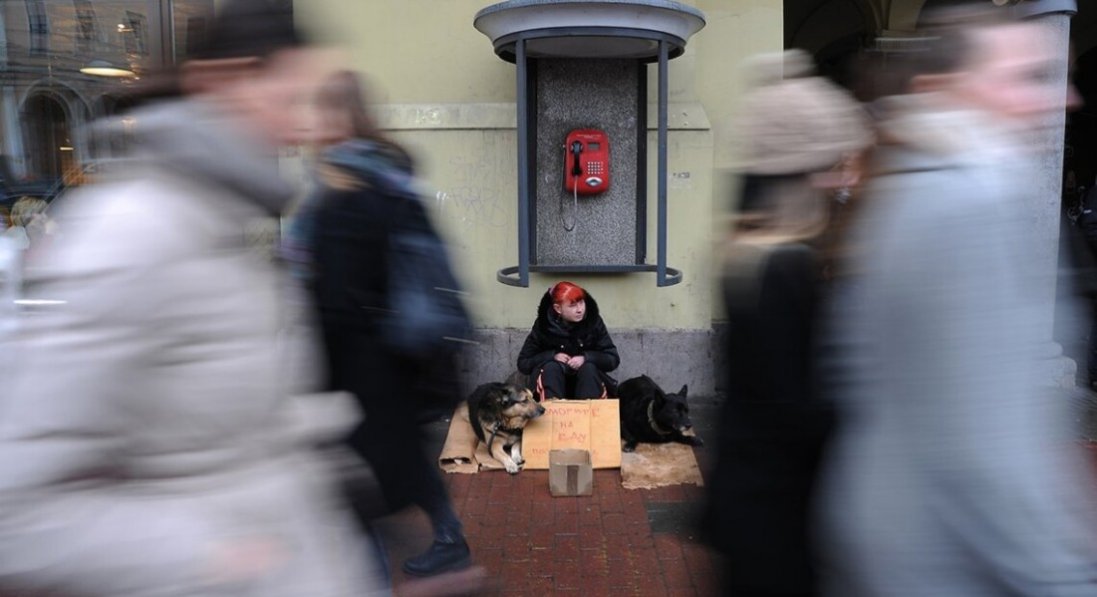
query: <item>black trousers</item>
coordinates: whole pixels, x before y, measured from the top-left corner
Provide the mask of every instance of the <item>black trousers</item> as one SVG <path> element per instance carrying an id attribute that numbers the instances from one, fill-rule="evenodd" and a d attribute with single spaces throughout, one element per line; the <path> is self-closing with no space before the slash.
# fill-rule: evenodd
<path id="1" fill-rule="evenodd" d="M 365 420 L 348 438 L 349 446 L 367 461 L 375 474 L 389 511 L 394 512 L 411 504 L 421 507 L 429 516 L 436 538 L 461 536 L 462 529 L 436 463 L 425 451 L 426 438 L 420 420 L 424 398 L 415 395 L 415 368 L 412 364 L 378 350 L 371 340 L 338 330 L 327 330 L 325 342 L 328 353 L 330 384 L 331 389 L 349 391 L 356 396 L 365 414 Z"/>
<path id="2" fill-rule="evenodd" d="M 532 379 L 534 393 L 540 393 L 542 399 L 553 398 L 597 398 L 602 397 L 605 391 L 597 367 L 590 363 L 585 363 L 577 370 L 557 361 L 550 361 L 542 366 Z"/>

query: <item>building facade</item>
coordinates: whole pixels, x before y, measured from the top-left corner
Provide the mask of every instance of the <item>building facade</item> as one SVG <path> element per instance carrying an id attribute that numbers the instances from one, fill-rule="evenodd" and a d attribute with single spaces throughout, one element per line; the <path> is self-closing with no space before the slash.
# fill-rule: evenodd
<path id="1" fill-rule="evenodd" d="M 213 13 L 214 0 L 8 0 L 0 4 L 0 128 L 3 159 L 0 171 L 9 185 L 35 180 L 43 184 L 78 184 L 83 179 L 83 166 L 89 162 L 94 150 L 82 132 L 86 124 L 97 117 L 113 114 L 124 91 L 148 72 L 185 58 L 189 49 L 201 42 Z"/>
<path id="2" fill-rule="evenodd" d="M 734 139 L 730 133 L 738 97 L 745 86 L 736 65 L 753 54 L 797 46 L 814 53 L 824 72 L 841 81 L 847 58 L 911 34 L 921 13 L 936 0 L 693 0 L 685 3 L 704 12 L 705 26 L 669 64 L 667 263 L 684 272 L 681 284 L 657 288 L 654 274 L 532 273 L 528 288 L 500 284 L 496 272 L 518 261 L 516 68 L 495 55 L 490 41 L 472 26 L 476 13 L 492 3 L 487 0 L 292 0 L 297 21 L 314 39 L 342 47 L 352 67 L 362 72 L 381 127 L 413 152 L 437 222 L 447 236 L 484 338 L 466 366 L 469 383 L 502 379 L 510 374 L 543 292 L 558 279 L 569 279 L 591 290 L 621 351 L 620 380 L 645 372 L 667 388 L 689 383 L 694 394 L 711 394 L 717 387 L 718 354 L 715 347 L 721 319 L 715 255 L 726 234 L 725 218 L 733 193 Z M 7 180 L 78 183 L 87 158 L 98 152 L 79 131 L 90 120 L 116 111 L 118 93 L 148 70 L 180 61 L 204 34 L 212 11 L 225 0 L 7 0 L 0 3 L 0 123 L 3 174 Z M 1056 259 L 1063 159 L 1062 138 L 1050 141 L 1043 195 L 1034 213 L 1048 241 L 1048 260 Z M 1066 81 L 1074 0 L 1024 0 L 1035 18 L 1046 19 L 1063 57 L 1061 76 Z M 656 87 L 649 83 L 647 91 L 648 196 L 655 191 Z M 1076 55 L 1091 55 L 1097 40 L 1097 21 L 1083 8 L 1074 29 Z M 655 200 L 644 219 L 648 255 L 655 254 Z M 575 243 L 612 232 L 580 221 L 573 234 Z M 559 185 L 560 173 L 546 169 L 536 173 L 545 185 Z M 1083 150 L 1070 155 L 1090 165 L 1097 160 Z M 111 77 L 87 70 L 89 66 L 116 69 Z M 657 81 L 656 65 L 650 65 L 647 80 Z"/>
<path id="3" fill-rule="evenodd" d="M 529 288 L 508 287 L 496 281 L 497 270 L 518 260 L 515 67 L 496 58 L 489 41 L 471 26 L 476 12 L 491 3 L 483 0 L 409 0 L 363 3 L 355 8 L 337 0 L 298 0 L 294 7 L 302 24 L 346 48 L 353 64 L 367 75 L 382 125 L 416 154 L 436 208 L 436 214 L 449 236 L 486 338 L 467 374 L 476 382 L 504 378 L 514 370 L 514 359 L 533 320 L 540 295 L 559 278 L 571 279 L 592 291 L 622 352 L 621 379 L 645 372 L 669 388 L 688 383 L 699 393 L 712 392 L 717 384 L 718 354 L 713 345 L 721 324 L 714 256 L 725 235 L 724 218 L 735 183 L 726 173 L 733 167 L 735 141 L 728 132 L 743 84 L 736 64 L 751 54 L 798 46 L 812 52 L 828 74 L 837 74 L 848 57 L 878 46 L 878 40 L 911 35 L 921 12 L 935 3 L 922 0 L 697 0 L 686 3 L 704 12 L 706 26 L 689 41 L 684 54 L 669 63 L 670 94 L 668 262 L 684 272 L 682 284 L 658 289 L 652 274 L 597 275 L 560 273 L 532 274 Z M 1047 259 L 1056 260 L 1062 156 L 1061 140 L 1051 149 L 1041 202 L 1033 211 L 1047 240 Z M 1063 56 L 1061 76 L 1065 83 L 1072 2 L 1029 0 L 1035 18 L 1047 19 Z M 648 148 L 654 148 L 654 121 L 648 118 Z M 653 246 L 655 213 L 650 213 L 647 239 Z M 648 115 L 654 114 L 655 92 L 649 86 Z M 552 185 L 557 175 L 546 170 L 537 174 Z M 650 174 L 649 195 L 656 187 Z M 649 80 L 657 76 L 652 65 Z"/>

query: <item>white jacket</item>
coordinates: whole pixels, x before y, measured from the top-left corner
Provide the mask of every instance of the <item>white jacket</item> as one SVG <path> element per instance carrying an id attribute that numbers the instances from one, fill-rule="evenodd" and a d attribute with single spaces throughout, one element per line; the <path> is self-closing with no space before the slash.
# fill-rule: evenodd
<path id="1" fill-rule="evenodd" d="M 388 592 L 350 518 L 343 516 L 330 479 L 294 438 L 286 419 L 286 386 L 276 341 L 284 320 L 284 282 L 268 254 L 248 246 L 251 226 L 276 214 L 291 193 L 277 174 L 275 161 L 254 154 L 257 143 L 206 107 L 193 102 L 168 104 L 136 114 L 135 159 L 119 164 L 107 181 L 63 198 L 58 240 L 31 266 L 27 294 L 66 302 L 53 311 L 29 318 L 19 337 L 20 370 L 0 400 L 0 585 L 113 597 L 164 595 L 354 596 Z M 259 561 L 233 565 L 233 547 L 259 543 Z"/>

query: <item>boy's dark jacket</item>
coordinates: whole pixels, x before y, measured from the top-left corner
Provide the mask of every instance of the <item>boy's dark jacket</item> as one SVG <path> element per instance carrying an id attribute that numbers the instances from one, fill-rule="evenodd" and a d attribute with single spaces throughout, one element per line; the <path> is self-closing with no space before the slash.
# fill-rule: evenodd
<path id="1" fill-rule="evenodd" d="M 576 324 L 566 324 L 554 310 L 551 294 L 547 291 L 539 304 L 537 317 L 518 357 L 517 364 L 519 371 L 528 375 L 534 374 L 547 362 L 553 360 L 555 354 L 562 352 L 571 356 L 584 356 L 585 360 L 595 365 L 603 374 L 617 368 L 620 361 L 618 352 L 601 317 L 597 303 L 588 292 L 585 297 L 586 311 L 584 319 Z"/>

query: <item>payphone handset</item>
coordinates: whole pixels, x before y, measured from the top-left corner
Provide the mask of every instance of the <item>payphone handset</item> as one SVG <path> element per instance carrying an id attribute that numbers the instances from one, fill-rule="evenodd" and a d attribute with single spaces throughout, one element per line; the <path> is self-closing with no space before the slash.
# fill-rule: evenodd
<path id="1" fill-rule="evenodd" d="M 609 142 L 605 132 L 597 129 L 575 129 L 568 134 L 565 141 L 565 160 L 564 187 L 567 192 L 577 195 L 595 195 L 607 191 L 610 185 L 609 156 Z"/>

